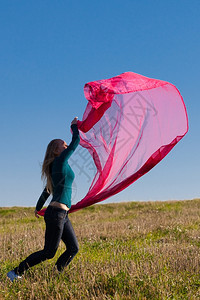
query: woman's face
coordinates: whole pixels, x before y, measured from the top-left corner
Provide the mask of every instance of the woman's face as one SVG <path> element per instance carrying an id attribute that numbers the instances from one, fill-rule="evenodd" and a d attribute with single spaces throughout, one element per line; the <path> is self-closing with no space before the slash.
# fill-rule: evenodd
<path id="1" fill-rule="evenodd" d="M 55 153 L 58 157 L 68 146 L 65 141 L 61 140 L 59 140 L 58 143 L 57 148 L 55 152 Z"/>

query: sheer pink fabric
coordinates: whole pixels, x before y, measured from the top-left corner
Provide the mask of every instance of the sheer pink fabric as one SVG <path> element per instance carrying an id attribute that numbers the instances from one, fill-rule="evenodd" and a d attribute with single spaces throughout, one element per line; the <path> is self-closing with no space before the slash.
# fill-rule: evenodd
<path id="1" fill-rule="evenodd" d="M 88 192 L 84 198 L 76 204 L 71 206 L 70 213 L 80 209 L 101 201 L 121 191 L 131 184 L 151 169 L 166 156 L 169 152 L 188 131 L 188 122 L 186 109 L 182 98 L 176 87 L 170 83 L 164 81 L 153 79 L 131 72 L 127 72 L 109 79 L 96 81 L 85 84 L 84 92 L 88 102 L 82 121 L 78 121 L 78 126 L 81 138 L 80 145 L 87 148 L 93 159 L 97 169 L 96 173 Z"/>

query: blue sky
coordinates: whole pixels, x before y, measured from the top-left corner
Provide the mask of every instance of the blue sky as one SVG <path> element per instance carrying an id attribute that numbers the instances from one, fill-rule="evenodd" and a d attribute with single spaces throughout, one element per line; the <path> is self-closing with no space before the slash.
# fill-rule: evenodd
<path id="1" fill-rule="evenodd" d="M 71 138 L 69 127 L 74 116 L 78 116 L 80 121 L 87 103 L 83 93 L 83 87 L 86 82 L 112 77 L 127 71 L 132 71 L 146 76 L 171 82 L 179 89 L 185 102 L 189 119 L 189 132 L 162 161 L 147 174 L 119 194 L 109 199 L 111 201 L 193 199 L 199 197 L 199 150 L 200 146 L 199 131 L 199 113 L 200 109 L 199 92 L 200 64 L 199 56 L 200 50 L 199 34 L 200 30 L 200 2 L 196 0 L 192 1 L 157 0 L 91 1 L 66 1 L 10 0 L 0 2 L 0 59 L 1 147 L 0 151 L 1 163 L 0 181 L 1 185 L 1 195 L 0 206 L 34 206 L 43 188 L 43 184 L 40 178 L 41 172 L 41 165 L 48 142 L 54 138 L 61 138 L 69 142 Z M 88 187 L 83 176 L 76 172 L 75 196 L 78 200 L 85 194 Z"/>

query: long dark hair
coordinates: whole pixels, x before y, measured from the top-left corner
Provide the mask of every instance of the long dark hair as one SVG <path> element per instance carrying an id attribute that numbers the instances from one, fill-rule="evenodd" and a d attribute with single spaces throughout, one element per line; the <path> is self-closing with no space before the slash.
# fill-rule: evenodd
<path id="1" fill-rule="evenodd" d="M 55 153 L 58 147 L 60 139 L 54 139 L 48 144 L 45 155 L 44 160 L 42 166 L 42 173 L 41 178 L 44 180 L 46 180 L 46 187 L 48 192 L 52 194 L 53 193 L 53 189 L 51 175 L 51 165 L 57 155 Z"/>

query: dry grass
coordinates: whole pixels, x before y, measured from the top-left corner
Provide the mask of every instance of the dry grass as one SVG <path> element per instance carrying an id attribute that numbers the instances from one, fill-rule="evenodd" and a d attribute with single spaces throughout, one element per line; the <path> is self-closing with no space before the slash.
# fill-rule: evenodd
<path id="1" fill-rule="evenodd" d="M 134 202 L 116 204 L 96 205 L 69 215 L 74 227 L 80 244 L 80 251 L 66 271 L 61 275 L 56 274 L 53 268 L 54 263 L 57 257 L 64 249 L 62 242 L 55 258 L 45 262 L 29 270 L 21 281 L 10 283 L 6 277 L 6 273 L 28 255 L 33 252 L 42 248 L 44 239 L 44 222 L 42 216 L 38 221 L 33 214 L 34 208 L 20 208 L 0 209 L 0 245 L 1 249 L 0 258 L 1 262 L 0 269 L 1 280 L 0 285 L 0 299 L 89 299 L 200 299 L 200 255 L 199 251 L 200 245 L 200 199 L 186 201 L 136 203 Z"/>

